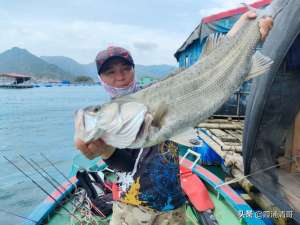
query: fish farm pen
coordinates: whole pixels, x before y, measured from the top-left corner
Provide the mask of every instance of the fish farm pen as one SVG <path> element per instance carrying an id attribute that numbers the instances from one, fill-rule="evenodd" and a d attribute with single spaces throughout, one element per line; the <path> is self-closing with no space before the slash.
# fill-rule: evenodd
<path id="1" fill-rule="evenodd" d="M 28 83 L 30 81 L 32 77 L 26 75 L 14 73 L 0 73 L 0 88 L 13 89 L 17 89 L 30 88 L 34 87 L 32 84 Z"/>
<path id="2" fill-rule="evenodd" d="M 31 88 L 35 87 L 32 85 L 0 85 L 0 88 L 11 89 L 20 89 Z"/>

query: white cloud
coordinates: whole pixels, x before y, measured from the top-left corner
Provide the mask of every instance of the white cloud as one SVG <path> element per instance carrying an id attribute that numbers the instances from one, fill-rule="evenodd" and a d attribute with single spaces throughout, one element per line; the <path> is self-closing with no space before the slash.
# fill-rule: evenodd
<path id="1" fill-rule="evenodd" d="M 172 33 L 162 30 L 149 29 L 137 26 L 104 22 L 74 21 L 73 22 L 49 21 L 31 21 L 29 22 L 21 21 L 8 22 L 0 22 L 1 31 L 5 31 L 5 35 L 0 35 L 0 50 L 3 51 L 11 47 L 16 46 L 27 49 L 37 55 L 62 55 L 71 57 L 82 63 L 87 63 L 93 61 L 97 51 L 111 45 L 117 45 L 122 46 L 131 51 L 137 63 L 142 64 L 175 64 L 177 60 L 172 56 L 185 38 L 179 33 Z M 146 46 L 146 49 L 142 49 L 140 45 Z"/>
<path id="2" fill-rule="evenodd" d="M 177 64 L 173 55 L 186 39 L 195 26 L 199 23 L 201 17 L 239 6 L 240 2 L 250 3 L 255 0 L 216 0 L 204 1 L 188 0 L 184 1 L 174 0 L 167 0 L 162 2 L 158 0 L 153 0 L 151 4 L 147 1 L 130 0 L 131 4 L 113 1 L 109 2 L 102 0 L 67 0 L 62 3 L 57 0 L 39 2 L 33 1 L 27 1 L 22 4 L 18 1 L 12 0 L 0 9 L 0 27 L 2 34 L 0 38 L 0 52 L 15 46 L 27 49 L 37 55 L 62 55 L 71 57 L 82 63 L 87 63 L 93 61 L 97 51 L 111 45 L 119 45 L 129 49 L 132 53 L 137 63 L 142 64 Z M 105 19 L 112 22 L 100 22 Z M 135 5 L 136 8 L 132 9 L 131 5 Z"/>
<path id="3" fill-rule="evenodd" d="M 142 51 L 147 51 L 152 50 L 158 47 L 158 45 L 157 44 L 152 42 L 140 41 L 141 42 L 137 42 L 133 43 L 133 45 L 137 50 Z"/>

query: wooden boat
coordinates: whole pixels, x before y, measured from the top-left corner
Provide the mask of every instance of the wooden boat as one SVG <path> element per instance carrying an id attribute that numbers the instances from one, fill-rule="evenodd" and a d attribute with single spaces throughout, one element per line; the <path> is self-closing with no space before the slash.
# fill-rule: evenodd
<path id="1" fill-rule="evenodd" d="M 181 167 L 184 168 L 202 180 L 214 205 L 214 216 L 220 225 L 248 224 L 252 225 L 257 224 L 267 224 L 266 221 L 259 217 L 256 217 L 256 212 L 231 186 L 227 185 L 219 186 L 225 183 L 222 179 L 206 168 L 200 165 L 199 154 L 188 148 L 191 146 L 187 138 L 191 138 L 185 134 L 174 138 L 173 140 L 181 145 Z M 75 161 L 81 161 L 79 165 L 73 162 L 73 173 L 68 181 L 63 184 L 58 190 L 52 193 L 54 200 L 48 197 L 37 207 L 23 224 L 24 225 L 43 224 L 53 224 L 57 225 L 64 224 L 80 224 L 80 222 L 65 211 L 66 208 L 73 212 L 73 211 L 77 218 L 82 218 L 76 210 L 74 212 L 72 202 L 76 195 L 76 190 L 75 186 L 79 184 L 74 172 L 81 168 L 85 168 L 91 171 L 98 171 L 97 173 L 101 176 L 105 173 L 107 174 L 105 163 L 100 158 L 91 162 L 84 160 L 82 156 L 78 155 Z M 195 205 L 187 204 L 186 216 L 187 220 L 186 224 L 191 225 L 206 224 L 197 220 L 199 215 L 197 209 L 195 212 Z M 94 215 L 91 221 L 89 222 L 82 219 L 82 224 L 92 224 L 93 220 L 97 224 L 109 224 L 109 216 L 105 218 Z M 190 159 L 190 156 L 195 156 L 195 159 Z"/>

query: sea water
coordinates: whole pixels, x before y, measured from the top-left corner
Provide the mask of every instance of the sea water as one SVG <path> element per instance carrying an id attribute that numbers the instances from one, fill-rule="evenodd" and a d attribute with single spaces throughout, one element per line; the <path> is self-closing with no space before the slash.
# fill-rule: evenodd
<path id="1" fill-rule="evenodd" d="M 55 189 L 50 184 L 44 181 L 42 177 L 20 158 L 17 154 L 23 154 L 27 159 L 31 158 L 36 161 L 54 177 L 60 182 L 65 182 L 64 178 L 44 159 L 41 157 L 40 153 L 44 153 L 55 165 L 67 175 L 71 168 L 73 157 L 80 152 L 75 149 L 73 142 L 74 128 L 74 113 L 77 109 L 91 105 L 100 104 L 108 100 L 108 97 L 101 86 L 67 86 L 63 87 L 43 87 L 27 89 L 0 89 L 0 208 L 24 216 L 28 216 L 38 204 L 46 198 L 47 196 L 28 179 L 17 170 L 1 156 L 5 156 L 16 163 L 23 171 L 27 173 L 47 190 L 50 194 Z M 10 225 L 21 224 L 24 220 L 0 211 L 0 225 Z"/>

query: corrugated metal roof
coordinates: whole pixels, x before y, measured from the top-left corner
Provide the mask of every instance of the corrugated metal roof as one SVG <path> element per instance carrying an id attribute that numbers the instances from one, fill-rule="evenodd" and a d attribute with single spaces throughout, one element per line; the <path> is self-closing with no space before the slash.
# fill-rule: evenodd
<path id="1" fill-rule="evenodd" d="M 245 7 L 240 7 L 238 8 L 229 10 L 222 12 L 209 16 L 206 17 L 202 19 L 202 23 L 209 23 L 218 20 L 228 17 L 234 16 L 235 15 L 244 13 L 248 11 L 249 10 Z M 251 4 L 250 5 L 255 8 L 260 8 L 265 6 L 271 3 L 273 1 L 271 0 L 262 0 L 255 2 Z"/>
<path id="2" fill-rule="evenodd" d="M 0 73 L 0 76 L 12 77 L 15 78 L 32 78 L 32 77 L 27 75 L 15 73 Z"/>
<path id="3" fill-rule="evenodd" d="M 176 52 L 174 55 L 178 60 L 178 55 L 182 52 L 196 40 L 201 39 L 203 38 L 209 34 L 212 33 L 211 28 L 212 26 L 213 28 L 213 23 L 211 27 L 211 23 L 212 23 L 225 18 L 235 16 L 243 13 L 247 11 L 247 7 L 240 7 L 235 9 L 229 10 L 222 12 L 209 16 L 203 18 L 200 23 L 189 36 L 186 40 Z M 271 3 L 272 0 L 261 0 L 250 4 L 250 5 L 256 8 L 260 8 L 265 6 Z M 203 33 L 205 34 L 203 36 L 202 33 Z M 201 38 L 201 34 L 203 37 Z"/>

